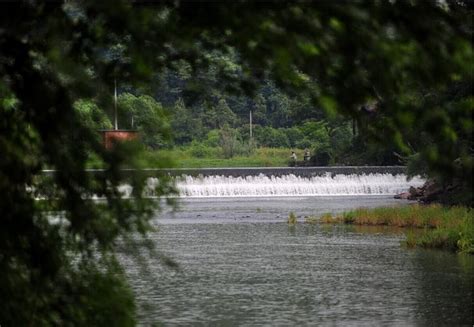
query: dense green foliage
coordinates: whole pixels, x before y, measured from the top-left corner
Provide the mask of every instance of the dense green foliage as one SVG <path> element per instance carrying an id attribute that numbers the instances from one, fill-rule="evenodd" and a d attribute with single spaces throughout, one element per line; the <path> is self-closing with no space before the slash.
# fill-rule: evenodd
<path id="1" fill-rule="evenodd" d="M 342 117 L 333 118 L 325 117 L 324 112 L 319 120 L 306 119 L 289 127 L 283 127 L 279 124 L 273 124 L 267 121 L 260 124 L 252 124 L 252 138 L 250 138 L 250 129 L 248 117 L 239 119 L 236 113 L 226 104 L 226 100 L 221 98 L 214 107 L 206 107 L 208 111 L 202 110 L 196 104 L 192 107 L 186 107 L 183 99 L 179 98 L 174 106 L 165 109 L 161 103 L 149 96 L 137 96 L 124 92 L 118 98 L 118 114 L 119 128 L 136 129 L 140 132 L 142 143 L 150 150 L 178 148 L 183 146 L 189 148 L 194 158 L 221 159 L 229 159 L 237 156 L 244 157 L 252 156 L 257 148 L 265 147 L 278 148 L 286 148 L 286 158 L 291 153 L 290 149 L 310 149 L 312 165 L 381 165 L 400 164 L 400 159 L 393 154 L 393 148 L 370 143 L 364 135 L 354 133 L 352 122 Z M 81 101 L 76 106 L 84 121 L 93 131 L 112 127 L 112 120 L 101 111 L 92 102 Z M 262 115 L 270 120 L 279 115 L 277 109 L 273 112 Z M 171 129 L 171 138 L 159 134 Z M 251 103 L 250 98 L 246 97 L 246 102 Z M 243 111 L 253 110 L 251 106 Z M 298 157 L 303 161 L 303 156 Z M 98 116 L 99 111 L 102 115 Z"/>
<path id="2" fill-rule="evenodd" d="M 116 44 L 118 39 L 111 39 L 101 31 L 119 28 L 112 18 L 121 16 L 120 6 L 113 12 L 101 13 L 105 8 L 91 7 L 78 13 L 72 3 L 43 5 L 23 2 L 19 3 L 2 3 L 0 10 L 0 129 L 0 214 L 2 227 L 0 231 L 0 323 L 7 326 L 91 325 L 110 324 L 128 326 L 135 324 L 135 307 L 132 294 L 114 254 L 115 245 L 118 239 L 130 233 L 144 234 L 149 228 L 149 220 L 157 204 L 141 198 L 144 177 L 137 174 L 126 176 L 119 169 L 125 167 L 140 167 L 138 148 L 130 144 L 119 145 L 112 152 L 104 151 L 95 128 L 109 127 L 110 123 L 99 108 L 106 106 L 100 99 L 105 83 L 109 82 L 107 71 L 110 62 L 100 57 L 100 52 Z M 102 175 L 85 174 L 86 162 L 92 155 L 107 169 Z M 126 180 L 134 186 L 134 200 L 124 202 L 117 187 Z M 170 194 L 169 182 L 163 178 L 158 194 Z M 57 169 L 51 180 L 40 173 L 43 168 Z M 105 198 L 102 205 L 88 199 L 92 194 Z M 35 189 L 49 196 L 43 200 L 35 200 Z M 166 137 L 166 131 L 159 131 L 159 135 Z"/>
<path id="3" fill-rule="evenodd" d="M 343 151 L 329 152 L 352 144 L 365 151 L 369 136 L 398 151 L 401 157 L 416 155 L 429 176 L 436 176 L 448 184 L 457 181 L 469 193 L 472 188 L 472 5 L 466 1 L 276 2 L 263 3 L 244 1 L 201 3 L 174 1 L 147 6 L 138 1 L 93 1 L 39 2 L 1 2 L 0 15 L 0 210 L 1 223 L 0 236 L 0 323 L 7 325 L 63 325 L 68 323 L 130 325 L 133 321 L 133 301 L 114 256 L 117 240 L 131 233 L 145 234 L 157 203 L 140 199 L 145 178 L 138 173 L 126 177 L 119 168 L 144 166 L 138 150 L 130 144 L 122 144 L 107 152 L 100 143 L 96 129 L 110 126 L 98 108 L 111 117 L 113 106 L 110 97 L 114 80 L 118 79 L 122 94 L 120 101 L 120 120 L 143 131 L 145 144 L 152 149 L 166 143 L 171 130 L 178 145 L 200 140 L 218 143 L 227 156 L 235 155 L 246 134 L 237 130 L 247 118 L 249 105 L 255 110 L 256 137 L 264 145 L 308 141 L 321 155 L 321 163 L 340 162 Z M 118 186 L 126 180 L 134 187 L 131 201 L 122 201 Z M 91 159 L 106 168 L 105 174 L 85 174 L 84 169 Z M 158 195 L 173 192 L 164 176 L 160 176 Z M 50 196 L 42 201 L 35 201 L 33 189 L 47 189 Z M 356 121 L 359 139 L 347 140 L 351 121 Z M 51 179 L 42 178 L 41 168 L 58 169 Z M 167 115 L 162 108 L 172 108 L 170 125 L 156 117 Z M 105 197 L 103 206 L 86 199 L 93 194 Z M 333 125 L 338 113 L 350 118 Z M 62 218 L 60 223 L 54 222 L 59 214 Z M 168 165 L 165 159 L 156 164 Z"/>
<path id="4" fill-rule="evenodd" d="M 373 146 L 366 137 L 357 132 L 357 125 L 354 120 L 335 113 L 328 114 L 320 105 L 311 103 L 310 98 L 307 94 L 292 95 L 287 91 L 276 86 L 271 79 L 263 79 L 254 94 L 244 94 L 236 95 L 219 86 L 215 72 L 219 65 L 225 65 L 226 69 L 238 74 L 243 70 L 235 55 L 218 55 L 214 53 L 208 56 L 212 59 L 207 71 L 197 71 L 197 76 L 167 70 L 159 80 L 160 84 L 156 86 L 155 98 L 168 108 L 171 114 L 171 124 L 173 128 L 173 142 L 166 147 L 189 145 L 204 147 L 221 146 L 224 158 L 252 153 L 254 147 L 288 148 L 288 155 L 291 149 L 309 149 L 312 154 L 312 164 L 317 165 L 339 164 L 344 165 L 377 165 L 400 164 L 399 158 L 393 154 L 393 147 L 381 145 Z M 208 86 L 213 91 L 205 90 L 201 93 L 189 91 L 194 85 L 196 79 Z M 250 112 L 252 116 L 252 138 L 250 138 Z M 313 114 L 308 117 L 305 112 L 312 110 Z M 187 66 L 181 62 L 181 68 Z"/>
<path id="5" fill-rule="evenodd" d="M 369 150 L 371 146 L 362 136 L 354 133 L 351 121 L 342 117 L 328 118 L 321 109 L 320 120 L 306 119 L 291 124 L 282 118 L 282 110 L 288 114 L 295 114 L 295 108 L 287 108 L 288 96 L 273 86 L 267 85 L 263 88 L 268 98 L 261 94 L 257 96 L 263 108 L 260 116 L 249 96 L 240 96 L 241 100 L 232 102 L 232 96 L 221 93 L 215 104 L 205 103 L 198 101 L 187 107 L 183 98 L 179 97 L 171 107 L 164 108 L 162 104 L 150 96 L 135 96 L 124 91 L 118 98 L 118 116 L 119 128 L 136 129 L 140 132 L 142 142 L 150 150 L 176 148 L 184 146 L 188 147 L 195 158 L 228 159 L 237 156 L 252 156 L 258 147 L 287 148 L 286 158 L 290 156 L 290 149 L 311 149 L 313 164 L 320 165 L 336 164 L 351 165 L 373 164 L 378 165 L 399 163 L 399 159 L 393 155 L 390 148 L 372 146 L 378 156 Z M 112 127 L 112 119 L 90 101 L 79 101 L 76 107 L 84 121 L 93 131 Z M 252 138 L 250 138 L 249 118 L 247 114 L 243 118 L 241 113 L 248 113 L 253 112 Z M 182 88 L 176 87 L 161 93 L 183 93 Z M 170 138 L 164 138 L 160 133 L 171 128 L 173 132 Z M 293 107 L 303 105 L 300 100 L 292 99 Z M 156 99 L 168 99 L 163 94 Z M 231 109 L 226 101 L 233 104 Z M 213 150 L 217 146 L 219 151 Z"/>
<path id="6" fill-rule="evenodd" d="M 149 148 L 154 149 L 161 147 L 169 140 L 169 136 L 170 128 L 166 114 L 162 106 L 149 96 L 137 96 L 127 93 L 123 93 L 118 97 L 119 115 L 119 120 L 123 123 L 119 128 L 137 129 L 140 133 L 142 143 Z"/>

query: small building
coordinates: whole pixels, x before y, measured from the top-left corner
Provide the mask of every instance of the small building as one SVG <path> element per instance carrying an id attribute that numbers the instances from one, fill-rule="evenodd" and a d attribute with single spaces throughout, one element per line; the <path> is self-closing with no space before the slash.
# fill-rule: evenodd
<path id="1" fill-rule="evenodd" d="M 115 143 L 117 142 L 134 140 L 138 138 L 138 131 L 136 130 L 114 129 L 110 129 L 112 130 L 100 130 L 100 131 L 102 135 L 103 144 L 106 149 L 112 149 Z"/>

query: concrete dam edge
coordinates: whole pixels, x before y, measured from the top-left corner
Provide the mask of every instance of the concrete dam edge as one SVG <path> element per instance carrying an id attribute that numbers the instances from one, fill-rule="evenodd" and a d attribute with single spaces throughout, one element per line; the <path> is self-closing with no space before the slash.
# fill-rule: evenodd
<path id="1" fill-rule="evenodd" d="M 161 170 L 173 176 L 187 175 L 190 176 L 224 176 L 233 177 L 256 176 L 261 174 L 267 176 L 275 176 L 277 177 L 291 174 L 296 176 L 305 177 L 310 177 L 326 175 L 326 174 L 337 175 L 341 174 L 346 175 L 350 175 L 354 174 L 358 175 L 369 174 L 393 174 L 391 175 L 403 174 L 407 171 L 405 166 L 329 166 L 327 167 L 250 167 L 228 168 L 205 168 L 189 169 L 185 168 L 171 169 L 167 169 Z"/>
<path id="2" fill-rule="evenodd" d="M 256 176 L 261 175 L 277 177 L 287 175 L 293 175 L 303 177 L 309 177 L 322 176 L 330 173 L 332 176 L 341 174 L 345 175 L 384 174 L 393 174 L 391 175 L 404 174 L 406 171 L 406 166 L 319 166 L 317 167 L 250 167 L 216 168 L 178 168 L 160 169 L 150 168 L 138 170 L 141 172 L 151 177 L 164 174 L 172 176 L 179 176 L 183 175 L 194 176 L 218 176 L 235 177 Z M 94 174 L 100 174 L 104 172 L 104 169 L 86 169 L 86 172 Z M 43 170 L 42 173 L 46 175 L 53 175 L 57 170 Z M 134 169 L 122 169 L 123 172 L 132 174 L 138 171 Z"/>

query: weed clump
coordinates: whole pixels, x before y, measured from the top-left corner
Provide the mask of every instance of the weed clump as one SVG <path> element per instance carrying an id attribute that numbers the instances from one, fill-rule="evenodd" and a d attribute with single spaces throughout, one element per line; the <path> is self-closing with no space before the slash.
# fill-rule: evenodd
<path id="1" fill-rule="evenodd" d="M 305 219 L 305 223 L 308 224 L 316 224 L 320 222 L 320 221 L 319 217 L 313 216 L 305 216 L 304 219 Z"/>
<path id="2" fill-rule="evenodd" d="M 400 207 L 386 207 L 369 209 L 365 208 L 358 209 L 344 213 L 342 217 L 325 214 L 318 220 L 314 218 L 306 221 L 312 223 L 318 222 L 323 223 L 340 223 L 360 225 L 378 226 L 408 227 L 412 228 L 423 229 L 423 232 L 418 232 L 408 231 L 406 241 L 404 242 L 407 247 L 437 248 L 465 253 L 474 254 L 474 224 L 473 209 L 465 207 L 446 207 L 439 205 L 430 205 L 428 206 L 416 205 Z"/>
<path id="3" fill-rule="evenodd" d="M 297 222 L 297 217 L 294 212 L 290 212 L 287 222 L 288 222 L 288 225 L 295 225 Z"/>
<path id="4" fill-rule="evenodd" d="M 339 216 L 334 216 L 333 217 L 331 213 L 326 213 L 319 217 L 315 216 L 306 216 L 305 219 L 305 223 L 310 224 L 337 224 L 343 222 L 343 218 Z"/>

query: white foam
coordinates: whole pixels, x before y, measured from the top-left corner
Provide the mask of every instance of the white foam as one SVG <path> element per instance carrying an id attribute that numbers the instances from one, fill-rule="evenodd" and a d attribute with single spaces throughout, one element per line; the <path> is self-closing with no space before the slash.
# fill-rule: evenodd
<path id="1" fill-rule="evenodd" d="M 349 195 L 394 195 L 408 190 L 410 186 L 419 187 L 425 182 L 422 178 L 416 177 L 408 181 L 405 175 L 401 174 L 395 175 L 388 174 L 340 175 L 331 176 L 331 174 L 308 178 L 292 175 L 286 175 L 279 177 L 271 176 L 271 177 L 261 174 L 257 176 L 236 177 L 218 176 L 197 177 L 183 176 L 175 183 L 181 197 L 260 197 L 283 196 L 326 196 Z M 149 190 L 147 196 L 153 196 L 153 186 L 159 181 L 153 178 L 148 181 Z"/>

